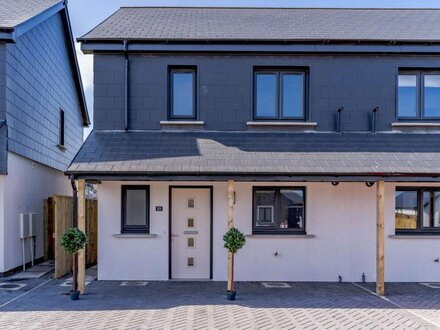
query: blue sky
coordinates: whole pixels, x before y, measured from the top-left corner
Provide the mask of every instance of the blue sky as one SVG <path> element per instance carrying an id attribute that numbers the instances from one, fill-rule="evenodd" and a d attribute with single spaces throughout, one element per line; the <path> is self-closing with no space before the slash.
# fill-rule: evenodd
<path id="1" fill-rule="evenodd" d="M 122 6 L 240 6 L 263 7 L 324 7 L 357 8 L 440 8 L 440 0 L 334 0 L 222 0 L 146 0 L 69 0 L 68 5 L 72 25 L 73 33 L 75 38 L 81 36 L 90 30 Z M 90 55 L 83 55 L 79 49 L 79 45 L 77 45 L 77 52 L 81 70 L 89 111 L 92 117 L 93 107 L 93 57 Z M 91 129 L 87 129 L 87 134 Z"/>

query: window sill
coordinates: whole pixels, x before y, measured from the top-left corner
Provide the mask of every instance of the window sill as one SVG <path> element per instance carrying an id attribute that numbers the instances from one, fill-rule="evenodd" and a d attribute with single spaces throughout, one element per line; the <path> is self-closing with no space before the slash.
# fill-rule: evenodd
<path id="1" fill-rule="evenodd" d="M 438 122 L 395 122 L 390 124 L 393 127 L 440 127 L 440 123 Z"/>
<path id="2" fill-rule="evenodd" d="M 397 234 L 395 235 L 389 235 L 388 237 L 392 239 L 440 239 L 440 234 L 405 234 Z"/>
<path id="3" fill-rule="evenodd" d="M 160 124 L 163 126 L 171 125 L 172 126 L 176 125 L 183 126 L 190 126 L 195 125 L 199 126 L 204 125 L 204 121 L 193 121 L 189 120 L 183 121 L 179 121 L 175 120 L 177 121 L 160 121 Z"/>
<path id="4" fill-rule="evenodd" d="M 113 234 L 113 237 L 116 238 L 155 238 L 158 236 L 155 234 L 141 234 L 143 233 L 135 234 L 124 233 L 122 234 Z"/>
<path id="5" fill-rule="evenodd" d="M 318 123 L 314 122 L 300 122 L 270 121 L 251 121 L 246 123 L 248 127 L 249 126 L 284 126 L 303 127 L 316 127 Z"/>
<path id="6" fill-rule="evenodd" d="M 286 238 L 290 239 L 299 238 L 313 238 L 317 237 L 315 235 L 305 234 L 252 234 L 248 235 L 244 235 L 248 238 Z"/>

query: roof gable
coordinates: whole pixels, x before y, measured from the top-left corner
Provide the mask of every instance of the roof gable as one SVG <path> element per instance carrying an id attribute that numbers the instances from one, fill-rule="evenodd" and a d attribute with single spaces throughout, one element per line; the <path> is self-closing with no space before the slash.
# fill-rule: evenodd
<path id="1" fill-rule="evenodd" d="M 84 41 L 103 40 L 123 40 L 181 42 L 226 42 L 230 41 L 241 42 L 292 42 L 353 41 L 386 42 L 394 41 L 407 42 L 440 42 L 440 10 L 428 9 L 334 9 L 280 8 L 226 8 L 160 7 L 122 7 L 110 17 L 78 40 Z"/>
<path id="2" fill-rule="evenodd" d="M 64 0 L 0 0 L 0 40 L 4 40 L 8 42 L 14 42 L 19 36 L 55 14 L 61 13 L 65 34 L 69 50 L 69 55 L 77 89 L 84 126 L 88 126 L 90 122 L 78 63 L 75 50 L 68 12 Z"/>
<path id="3" fill-rule="evenodd" d="M 16 0 L 12 1 L 8 0 L 0 0 L 0 29 L 5 30 L 14 30 L 18 26 L 24 23 L 48 10 L 52 7 L 58 4 L 63 5 L 63 1 L 59 0 L 42 0 L 38 1 L 20 0 Z"/>

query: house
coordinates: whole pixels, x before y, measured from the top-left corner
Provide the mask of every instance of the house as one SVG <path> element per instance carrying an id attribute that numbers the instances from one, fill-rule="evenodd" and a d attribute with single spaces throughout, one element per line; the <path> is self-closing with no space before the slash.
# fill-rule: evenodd
<path id="1" fill-rule="evenodd" d="M 27 240 L 23 249 L 20 231 L 20 214 L 33 213 L 37 222 L 34 257 L 38 259 L 44 255 L 43 220 L 43 199 L 55 194 L 72 196 L 71 182 L 65 177 L 64 172 L 83 142 L 83 128 L 89 124 L 89 120 L 69 22 L 69 18 L 65 2 L 58 0 L 0 0 L 0 250 L 0 275 L 19 269 L 23 263 L 23 253 L 26 262 L 31 262 L 31 241 Z"/>
<path id="2" fill-rule="evenodd" d="M 83 52 L 94 56 L 94 129 L 67 170 L 78 182 L 98 182 L 98 280 L 227 279 L 227 255 L 222 239 L 229 222 L 247 235 L 247 244 L 236 256 L 236 280 L 248 281 L 377 281 L 379 294 L 383 294 L 384 281 L 440 281 L 440 201 L 440 10 L 375 9 L 199 8 L 137 7 L 122 8 L 80 39 Z"/>

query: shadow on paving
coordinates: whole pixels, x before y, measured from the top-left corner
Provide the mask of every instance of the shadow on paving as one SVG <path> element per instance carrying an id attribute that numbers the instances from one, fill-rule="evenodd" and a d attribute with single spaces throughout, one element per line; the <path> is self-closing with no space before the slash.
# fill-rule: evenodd
<path id="1" fill-rule="evenodd" d="M 281 309 L 285 308 L 322 309 L 398 309 L 398 307 L 363 290 L 350 283 L 289 283 L 292 288 L 264 288 L 260 282 L 240 282 L 236 283 L 237 300 L 233 302 L 227 301 L 225 295 L 226 284 L 222 282 L 180 282 L 176 281 L 156 282 L 148 282 L 146 286 L 121 286 L 121 281 L 94 281 L 86 287 L 87 293 L 81 296 L 80 301 L 70 301 L 69 297 L 63 294 L 69 291 L 69 287 L 60 287 L 61 281 L 53 280 L 1 308 L 0 312 L 15 311 L 88 311 L 120 310 L 165 309 L 176 307 L 204 305 L 235 305 L 251 308 L 270 308 Z M 405 308 L 440 309 L 440 289 L 433 289 L 417 283 L 387 284 L 387 297 L 393 300 L 398 299 Z M 374 283 L 362 284 L 370 290 L 374 290 Z"/>

